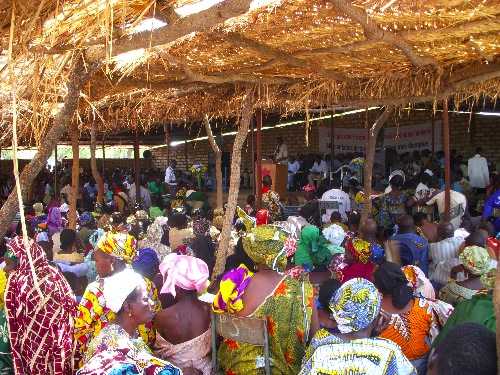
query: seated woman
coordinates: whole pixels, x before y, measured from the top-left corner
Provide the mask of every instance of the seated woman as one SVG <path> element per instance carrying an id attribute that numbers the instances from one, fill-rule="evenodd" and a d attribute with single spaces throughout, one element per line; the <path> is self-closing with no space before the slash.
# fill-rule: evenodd
<path id="1" fill-rule="evenodd" d="M 188 217 L 183 213 L 175 213 L 171 215 L 168 221 L 170 227 L 169 234 L 169 241 L 170 247 L 174 252 L 179 246 L 188 242 L 193 236 L 192 229 L 188 228 Z"/>
<path id="2" fill-rule="evenodd" d="M 488 289 L 492 287 L 488 273 L 492 268 L 490 256 L 485 248 L 477 246 L 467 246 L 459 255 L 459 259 L 468 277 L 465 281 L 458 281 L 452 280 L 440 290 L 439 295 L 440 299 L 450 304 L 454 305 L 463 300 L 471 298 L 481 290 Z"/>
<path id="3" fill-rule="evenodd" d="M 319 330 L 313 338 L 306 354 L 300 375 L 319 374 L 342 374 L 399 375 L 416 374 L 415 369 L 396 344 L 387 339 L 375 337 L 383 324 L 384 318 L 380 312 L 381 300 L 380 294 L 373 284 L 364 278 L 354 278 L 345 283 L 334 293 L 329 298 L 330 319 L 335 322 L 338 332 L 333 334 L 324 329 Z"/>
<path id="4" fill-rule="evenodd" d="M 220 289 L 214 300 L 213 308 L 216 313 L 228 313 L 243 317 L 267 319 L 270 345 L 271 369 L 273 374 L 298 374 L 308 337 L 315 333 L 318 326 L 317 318 L 312 322 L 313 310 L 313 291 L 311 283 L 306 279 L 296 279 L 282 274 L 287 264 L 286 254 L 282 251 L 286 237 L 285 233 L 275 227 L 268 225 L 261 225 L 252 229 L 242 240 L 245 251 L 257 266 L 258 271 L 254 274 L 242 265 L 224 275 L 220 283 Z M 218 356 L 224 372 L 242 375 L 264 374 L 263 348 L 262 347 L 226 339 L 221 344 Z"/>
<path id="5" fill-rule="evenodd" d="M 78 371 L 77 375 L 152 374 L 165 375 L 178 375 L 182 374 L 181 370 L 167 362 L 153 356 L 147 346 L 139 336 L 137 330 L 139 325 L 149 323 L 154 316 L 151 307 L 152 302 L 149 298 L 147 288 L 143 278 L 132 270 L 128 268 L 107 278 L 104 289 L 104 294 L 107 298 L 107 305 L 116 315 L 115 321 L 103 328 L 97 336 L 92 339 L 85 354 L 83 367 Z"/>
<path id="6" fill-rule="evenodd" d="M 169 293 L 176 299 L 174 305 L 159 312 L 156 316 L 154 323 L 157 333 L 154 349 L 155 355 L 179 367 L 185 373 L 195 369 L 205 375 L 211 375 L 211 353 L 210 306 L 198 300 L 197 295 L 207 288 L 209 274 L 207 264 L 200 259 L 190 256 L 170 254 L 165 259 L 160 266 L 160 270 L 164 278 L 164 283 L 160 293 Z"/>
<path id="7" fill-rule="evenodd" d="M 116 313 L 109 308 L 109 304 L 107 299 L 107 295 L 104 291 L 108 278 L 124 269 L 129 268 L 136 255 L 136 241 L 134 237 L 126 233 L 120 232 L 108 232 L 102 235 L 95 248 L 94 257 L 96 268 L 99 278 L 88 285 L 79 304 L 75 319 L 75 338 L 81 354 L 85 353 L 88 344 L 92 338 L 98 335 L 101 330 L 116 319 Z M 139 331 L 144 341 L 148 344 L 154 342 L 155 337 L 155 333 L 152 329 L 152 323 L 149 322 L 145 325 L 140 325 Z M 158 299 L 157 290 L 151 281 L 145 279 L 150 298 L 154 303 L 153 309 L 156 313 L 162 308 Z"/>
<path id="8" fill-rule="evenodd" d="M 391 262 L 384 262 L 374 273 L 374 283 L 382 294 L 382 310 L 391 316 L 388 327 L 381 332 L 380 337 L 388 339 L 399 345 L 406 356 L 417 369 L 419 373 L 425 373 L 426 363 L 432 340 L 437 336 L 442 323 L 434 312 L 432 303 L 424 298 L 414 296 L 413 290 L 399 265 Z"/>

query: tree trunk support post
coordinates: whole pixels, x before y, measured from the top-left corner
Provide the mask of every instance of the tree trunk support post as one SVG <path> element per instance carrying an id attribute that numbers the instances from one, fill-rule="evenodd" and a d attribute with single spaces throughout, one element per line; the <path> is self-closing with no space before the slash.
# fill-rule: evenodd
<path id="1" fill-rule="evenodd" d="M 262 110 L 258 109 L 256 113 L 256 153 L 255 172 L 255 179 L 256 203 L 257 209 L 260 209 L 262 205 Z"/>
<path id="2" fill-rule="evenodd" d="M 72 147 L 72 152 L 73 156 L 72 161 L 72 179 L 71 194 L 69 198 L 70 207 L 69 214 L 69 228 L 75 230 L 77 222 L 77 203 L 79 192 L 79 134 L 78 125 L 75 123 L 73 123 L 70 128 L 70 135 Z"/>
<path id="3" fill-rule="evenodd" d="M 251 119 L 254 102 L 254 96 L 253 89 L 247 89 L 245 96 L 242 103 L 241 115 L 237 133 L 234 141 L 232 153 L 230 183 L 228 197 L 228 201 L 224 217 L 222 229 L 216 257 L 216 262 L 212 276 L 213 281 L 223 272 L 229 251 L 229 245 L 231 233 L 231 228 L 236 209 L 240 185 L 241 169 L 241 151 L 247 135 Z"/>
<path id="4" fill-rule="evenodd" d="M 368 139 L 366 151 L 366 157 L 364 167 L 364 185 L 365 203 L 362 211 L 361 220 L 362 224 L 371 214 L 372 203 L 370 198 L 372 190 L 372 177 L 375 152 L 377 137 L 380 130 L 386 122 L 394 110 L 394 106 L 387 106 L 383 112 L 368 130 Z"/>
<path id="5" fill-rule="evenodd" d="M 68 90 L 63 105 L 53 120 L 52 125 L 45 136 L 44 141 L 31 161 L 24 168 L 20 176 L 20 184 L 23 195 L 26 193 L 36 177 L 45 166 L 48 159 L 54 150 L 59 140 L 65 132 L 68 124 L 72 121 L 75 111 L 77 107 L 81 89 L 100 65 L 99 63 L 89 64 L 85 65 L 82 58 L 78 57 L 75 65 L 71 73 L 67 86 Z M 0 209 L 0 236 L 4 236 L 18 210 L 18 196 L 14 189 Z"/>
<path id="6" fill-rule="evenodd" d="M 139 144 L 139 140 L 137 128 L 135 132 L 134 147 L 134 161 L 135 183 L 135 197 L 136 203 L 137 205 L 140 201 L 141 196 L 140 191 L 140 165 Z"/>
<path id="7" fill-rule="evenodd" d="M 449 125 L 448 102 L 448 97 L 443 100 L 442 124 L 443 136 L 443 142 L 444 160 L 445 164 L 444 168 L 445 176 L 445 203 L 444 220 L 448 221 L 450 217 L 450 201 L 451 181 L 450 158 L 450 134 Z"/>
<path id="8" fill-rule="evenodd" d="M 96 156 L 96 152 L 97 144 L 95 131 L 96 125 L 94 121 L 91 127 L 90 134 L 90 138 L 91 172 L 95 182 L 97 186 L 97 205 L 104 205 L 104 182 L 102 177 L 99 172 L 97 165 Z"/>
<path id="9" fill-rule="evenodd" d="M 216 182 L 216 208 L 221 209 L 223 208 L 223 196 L 222 165 L 222 153 L 214 138 L 213 133 L 211 129 L 208 116 L 206 115 L 204 118 L 204 122 L 208 140 L 215 155 L 215 159 L 216 165 L 215 164 Z"/>

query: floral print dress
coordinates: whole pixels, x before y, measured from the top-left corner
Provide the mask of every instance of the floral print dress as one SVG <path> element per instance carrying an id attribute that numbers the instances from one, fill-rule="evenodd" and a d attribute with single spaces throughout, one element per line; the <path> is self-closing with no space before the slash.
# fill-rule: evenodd
<path id="1" fill-rule="evenodd" d="M 300 280 L 285 276 L 272 293 L 250 317 L 265 318 L 267 323 L 270 347 L 271 365 L 271 371 L 273 375 L 296 375 L 299 371 L 308 337 L 312 312 L 313 296 L 313 287 L 307 279 Z M 262 347 L 225 339 L 221 345 L 218 356 L 225 375 L 264 374 L 264 351 Z"/>

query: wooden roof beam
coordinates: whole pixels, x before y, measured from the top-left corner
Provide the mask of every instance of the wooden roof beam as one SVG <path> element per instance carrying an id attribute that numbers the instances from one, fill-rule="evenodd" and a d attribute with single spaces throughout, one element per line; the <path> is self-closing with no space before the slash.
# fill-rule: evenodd
<path id="1" fill-rule="evenodd" d="M 183 70 L 188 79 L 194 82 L 203 82 L 213 84 L 221 84 L 241 82 L 259 84 L 287 84 L 296 83 L 300 81 L 296 79 L 275 77 L 271 77 L 252 75 L 245 75 L 230 73 L 220 73 L 216 75 L 206 75 L 193 71 L 186 62 L 179 58 L 167 53 L 166 56 L 167 60 L 182 70 Z"/>
<path id="2" fill-rule="evenodd" d="M 252 0 L 225 0 L 220 3 L 200 12 L 184 17 L 173 23 L 157 29 L 153 31 L 146 31 L 118 39 L 113 42 L 113 49 L 112 51 L 114 56 L 142 48 L 150 48 L 171 43 L 191 33 L 206 31 L 215 26 L 224 22 L 229 19 L 243 15 L 249 11 Z M 38 52 L 49 54 L 60 54 L 67 50 L 87 48 L 87 57 L 92 61 L 103 61 L 106 57 L 106 51 L 103 47 L 104 39 L 86 44 L 69 46 L 61 48 L 47 50 L 35 48 Z"/>
<path id="3" fill-rule="evenodd" d="M 439 64 L 432 56 L 420 56 L 405 38 L 394 33 L 384 30 L 378 26 L 376 22 L 370 19 L 364 10 L 361 9 L 352 5 L 350 1 L 344 0 L 330 0 L 334 7 L 341 11 L 354 21 L 357 22 L 362 26 L 368 40 L 379 40 L 387 43 L 401 50 L 413 64 L 418 67 L 429 66 L 429 65 L 439 69 Z"/>
<path id="4" fill-rule="evenodd" d="M 314 63 L 295 57 L 291 54 L 261 43 L 234 32 L 224 33 L 224 39 L 235 45 L 251 49 L 259 54 L 287 64 L 294 67 L 298 67 L 306 69 L 317 75 L 321 76 L 328 79 L 339 81 L 349 81 L 349 78 L 343 74 L 322 67 L 318 64 Z"/>

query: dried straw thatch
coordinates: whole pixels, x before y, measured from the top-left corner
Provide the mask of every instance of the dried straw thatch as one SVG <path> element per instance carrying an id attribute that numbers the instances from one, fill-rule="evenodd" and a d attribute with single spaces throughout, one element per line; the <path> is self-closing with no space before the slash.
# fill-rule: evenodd
<path id="1" fill-rule="evenodd" d="M 39 144 L 66 94 L 68 77 L 75 60 L 83 55 L 88 63 L 100 62 L 100 69 L 85 86 L 81 94 L 76 118 L 84 127 L 97 120 L 99 131 L 106 131 L 133 126 L 148 126 L 159 121 L 201 120 L 204 116 L 233 117 L 238 113 L 246 85 L 257 85 L 257 105 L 266 110 L 286 113 L 311 108 L 347 105 L 363 107 L 374 104 L 406 104 L 410 102 L 431 101 L 453 94 L 459 101 L 476 99 L 481 95 L 497 98 L 500 86 L 500 0 L 426 0 L 330 0 L 203 0 L 43 0 L 33 2 L 6 0 L 0 7 L 0 44 L 3 51 L 8 49 L 10 25 L 13 19 L 13 60 L 15 77 L 9 77 L 7 67 L 1 68 L 0 105 L 6 130 L 12 111 L 10 96 L 16 90 L 21 135 Z M 141 31 L 151 18 L 167 24 L 152 31 Z M 3 141 L 9 141 L 9 132 L 3 132 Z M 5 54 L 0 56 L 0 65 L 6 61 Z"/>

